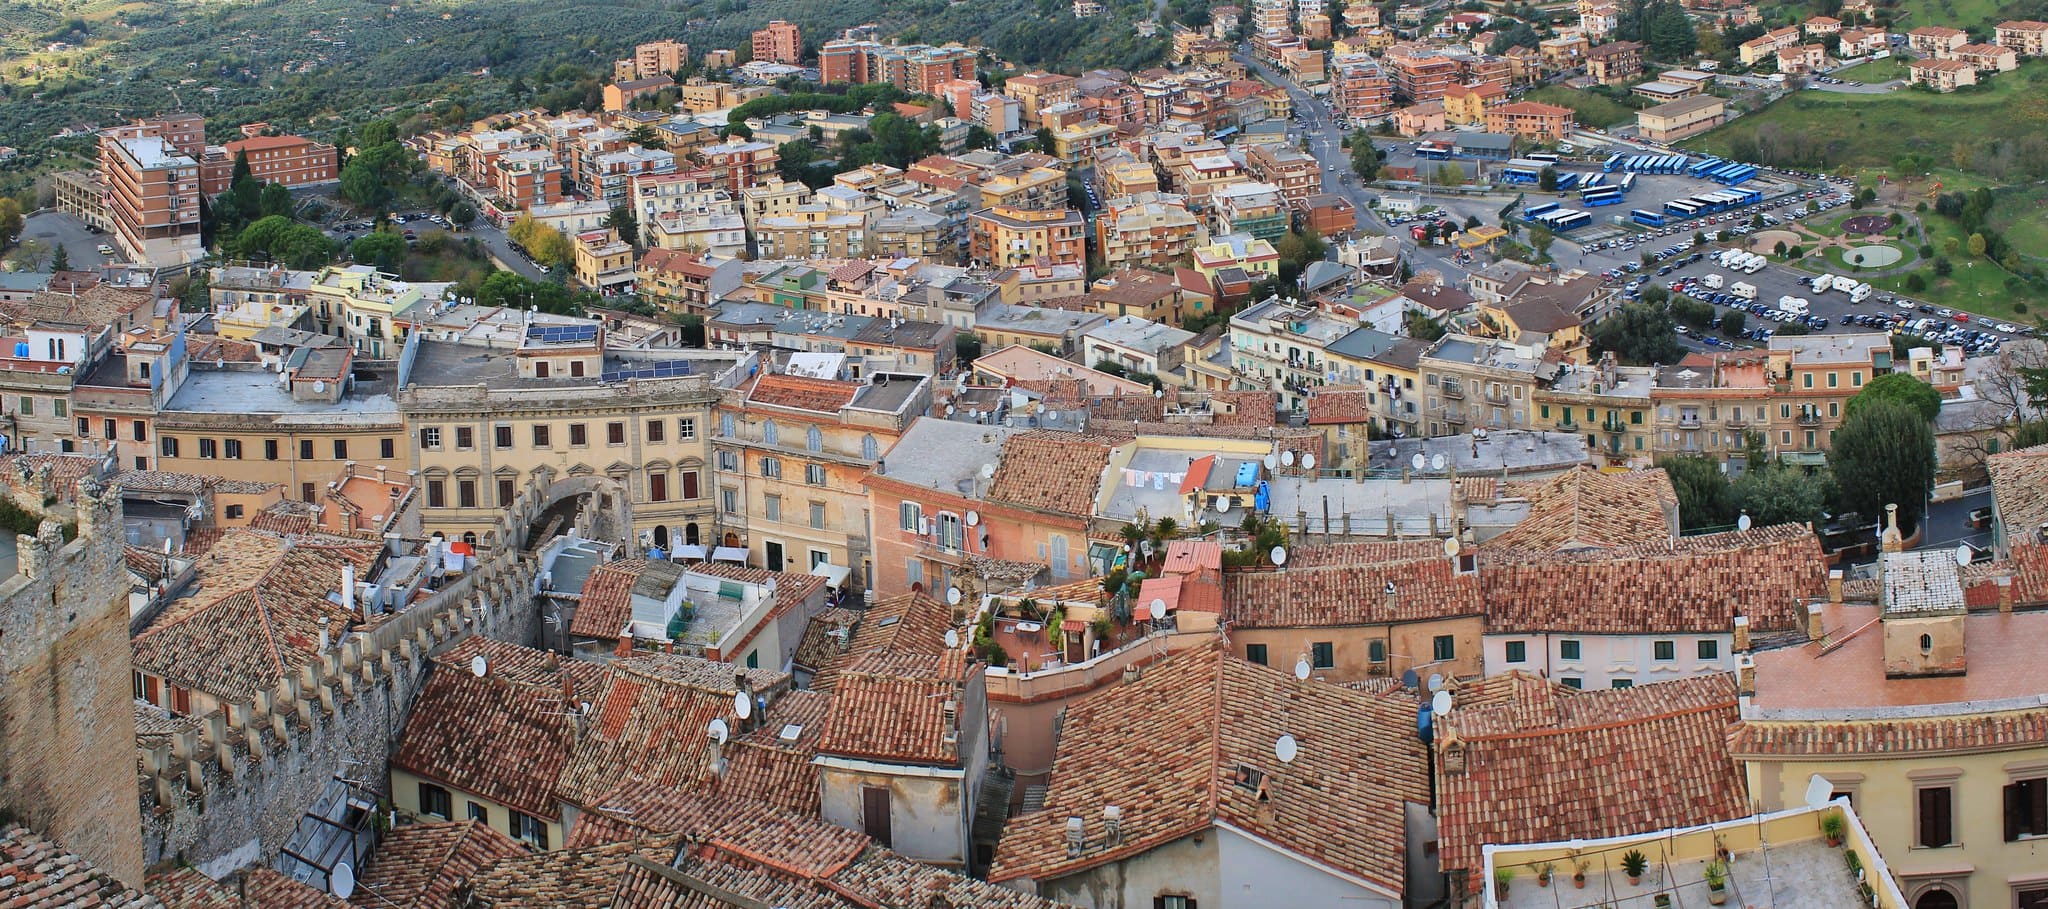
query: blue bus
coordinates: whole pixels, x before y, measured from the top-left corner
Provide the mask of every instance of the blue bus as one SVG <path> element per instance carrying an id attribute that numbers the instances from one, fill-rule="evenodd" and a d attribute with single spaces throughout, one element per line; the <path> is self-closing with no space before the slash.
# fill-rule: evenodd
<path id="1" fill-rule="evenodd" d="M 1605 174 L 1593 174 L 1585 180 L 1582 186 L 1590 188 L 1591 187 L 1603 185 L 1605 181 Z"/>
<path id="2" fill-rule="evenodd" d="M 1740 198 L 1739 204 L 1745 205 L 1757 203 L 1762 200 L 1762 195 L 1761 191 L 1753 189 L 1746 189 L 1737 188 L 1728 190 Z"/>
<path id="3" fill-rule="evenodd" d="M 1540 178 L 1540 171 L 1523 166 L 1511 165 L 1501 168 L 1500 175 L 1502 180 L 1509 183 L 1537 183 Z"/>
<path id="4" fill-rule="evenodd" d="M 1605 189 L 1584 193 L 1581 198 L 1581 204 L 1591 207 L 1618 204 L 1624 201 L 1624 197 L 1618 188 L 1603 188 Z"/>
<path id="5" fill-rule="evenodd" d="M 1617 153 L 1607 158 L 1601 169 L 1605 172 L 1612 172 L 1616 170 L 1625 157 L 1623 154 Z"/>
<path id="6" fill-rule="evenodd" d="M 1689 219 L 1697 216 L 1700 212 L 1700 207 L 1690 202 L 1682 200 L 1675 200 L 1664 203 L 1664 209 L 1666 213 L 1682 219 Z"/>
<path id="7" fill-rule="evenodd" d="M 1591 225 L 1593 221 L 1591 216 L 1583 212 L 1572 212 L 1554 220 L 1551 224 L 1551 231 L 1558 233 L 1563 233 Z"/>
<path id="8" fill-rule="evenodd" d="M 1577 184 L 1582 174 L 1575 172 L 1562 172 L 1557 175 L 1556 184 L 1556 189 L 1561 192 L 1571 189 Z"/>
<path id="9" fill-rule="evenodd" d="M 1687 171 L 1690 176 L 1700 177 L 1727 164 L 1724 160 L 1714 157 L 1708 157 L 1690 166 Z"/>
<path id="10" fill-rule="evenodd" d="M 1631 210 L 1631 217 L 1634 222 L 1641 225 L 1653 227 L 1664 227 L 1667 222 L 1665 216 L 1641 209 Z"/>
<path id="11" fill-rule="evenodd" d="M 1429 144 L 1421 144 L 1416 147 L 1414 152 L 1417 157 L 1441 160 L 1451 158 L 1451 149 Z"/>
<path id="12" fill-rule="evenodd" d="M 1537 205 L 1529 206 L 1524 209 L 1523 216 L 1526 220 L 1535 220 L 1541 216 L 1561 208 L 1556 202 L 1548 202 Z"/>
<path id="13" fill-rule="evenodd" d="M 1619 184 L 1620 188 L 1625 192 L 1632 191 L 1637 175 L 1632 173 L 1624 176 Z"/>

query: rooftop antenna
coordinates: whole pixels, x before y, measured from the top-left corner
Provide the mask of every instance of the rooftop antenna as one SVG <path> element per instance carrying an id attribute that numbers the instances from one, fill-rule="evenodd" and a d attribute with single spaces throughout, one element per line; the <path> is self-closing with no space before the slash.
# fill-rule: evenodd
<path id="1" fill-rule="evenodd" d="M 1431 466 L 1432 470 L 1440 472 L 1444 470 L 1447 462 L 1445 455 L 1438 453 L 1431 457 Z"/>
<path id="2" fill-rule="evenodd" d="M 1439 673 L 1432 673 L 1428 678 L 1427 682 L 1428 690 L 1432 692 L 1439 692 L 1443 690 L 1444 682 L 1444 677 Z"/>
<path id="3" fill-rule="evenodd" d="M 1438 716 L 1447 716 L 1451 714 L 1453 706 L 1453 697 L 1450 691 L 1441 690 L 1432 695 L 1431 707 L 1432 713 Z"/>
<path id="4" fill-rule="evenodd" d="M 730 728 L 726 721 L 722 718 L 714 718 L 707 724 L 707 735 L 710 741 L 719 745 L 725 744 L 729 740 Z"/>
<path id="5" fill-rule="evenodd" d="M 1301 457 L 1300 463 L 1303 470 L 1308 471 L 1315 470 L 1316 459 L 1313 453 L 1304 452 Z"/>
<path id="6" fill-rule="evenodd" d="M 1745 513 L 1738 516 L 1737 527 L 1739 531 L 1746 531 L 1752 528 L 1753 522 L 1752 518 Z"/>
<path id="7" fill-rule="evenodd" d="M 484 678 L 487 674 L 488 666 L 486 658 L 482 655 L 478 655 L 473 657 L 470 663 L 470 670 L 473 676 L 480 678 Z"/>
<path id="8" fill-rule="evenodd" d="M 350 898 L 356 889 L 356 880 L 352 867 L 344 862 L 336 865 L 329 873 L 329 889 L 338 898 L 345 900 Z"/>
<path id="9" fill-rule="evenodd" d="M 1966 566 L 1970 564 L 1974 557 L 1974 549 L 1967 542 L 1960 543 L 1954 552 L 1954 558 L 1959 566 Z"/>
<path id="10" fill-rule="evenodd" d="M 1271 559 L 1276 566 L 1285 566 L 1288 556 L 1287 549 L 1283 546 L 1276 546 L 1271 549 L 1269 555 Z"/>
<path id="11" fill-rule="evenodd" d="M 1264 456 L 1263 461 L 1264 466 L 1269 470 L 1276 468 L 1279 463 L 1277 455 L 1270 452 Z"/>
<path id="12" fill-rule="evenodd" d="M 1291 763 L 1298 755 L 1298 745 L 1292 734 L 1283 734 L 1276 740 L 1274 748 L 1276 757 L 1283 763 Z"/>
<path id="13" fill-rule="evenodd" d="M 980 517 L 976 510 L 970 509 L 965 513 L 965 523 L 969 526 L 977 526 L 980 522 Z"/>
<path id="14" fill-rule="evenodd" d="M 1295 458 L 1293 450 L 1283 450 L 1279 456 L 1280 464 L 1285 467 L 1292 467 L 1295 463 Z"/>

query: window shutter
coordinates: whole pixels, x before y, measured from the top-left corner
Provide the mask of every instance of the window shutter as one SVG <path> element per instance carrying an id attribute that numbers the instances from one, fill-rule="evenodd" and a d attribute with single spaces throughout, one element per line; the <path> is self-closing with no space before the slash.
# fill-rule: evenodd
<path id="1" fill-rule="evenodd" d="M 2025 792 L 2020 784 L 2003 786 L 2004 804 L 2004 840 L 2010 843 L 2026 832 L 2022 830 L 2022 814 L 2025 810 Z"/>
<path id="2" fill-rule="evenodd" d="M 2030 828 L 2027 832 L 2035 836 L 2048 835 L 2048 780 L 2032 780 L 2025 788 L 2025 794 L 2031 798 Z"/>
<path id="3" fill-rule="evenodd" d="M 1165 909 L 1166 903 L 1166 898 L 1162 896 L 1156 896 L 1153 903 L 1154 909 Z"/>

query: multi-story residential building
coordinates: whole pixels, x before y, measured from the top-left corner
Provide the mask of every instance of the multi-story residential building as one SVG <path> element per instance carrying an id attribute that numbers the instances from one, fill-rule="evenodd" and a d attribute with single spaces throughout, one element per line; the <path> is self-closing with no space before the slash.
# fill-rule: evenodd
<path id="1" fill-rule="evenodd" d="M 1092 365 L 1107 361 L 1116 363 L 1128 373 L 1168 376 L 1181 365 L 1185 344 L 1195 339 L 1195 334 L 1134 315 L 1125 315 L 1105 322 L 1082 333 L 1080 346 L 1083 361 Z"/>
<path id="2" fill-rule="evenodd" d="M 921 209 L 905 207 L 878 216 L 871 221 L 866 232 L 866 253 L 873 257 L 914 258 L 941 264 L 952 264 L 959 259 L 961 250 L 955 230 L 946 218 Z"/>
<path id="3" fill-rule="evenodd" d="M 1320 165 L 1313 157 L 1291 146 L 1257 145 L 1245 152 L 1245 165 L 1252 177 L 1276 188 L 1282 197 L 1289 202 L 1305 198 L 1322 190 L 1322 178 Z"/>
<path id="4" fill-rule="evenodd" d="M 527 211 L 557 203 L 561 198 L 564 170 L 553 152 L 545 149 L 512 150 L 496 157 L 492 171 L 493 181 L 488 187 L 499 210 L 505 213 Z"/>
<path id="5" fill-rule="evenodd" d="M 1842 20 L 1827 16 L 1813 16 L 1806 19 L 1801 25 L 1804 35 L 1809 38 L 1832 36 L 1839 34 L 1843 26 Z"/>
<path id="6" fill-rule="evenodd" d="M 1423 377 L 1424 435 L 1431 436 L 1457 434 L 1481 427 L 1491 430 L 1539 428 L 1534 402 L 1539 375 L 1548 372 L 1540 352 L 1517 344 L 1453 333 L 1445 335 L 1420 358 L 1418 367 Z"/>
<path id="7" fill-rule="evenodd" d="M 1995 40 L 1997 44 L 2012 49 L 2022 57 L 2035 57 L 2048 55 L 2048 22 L 2025 20 L 2010 20 L 1999 23 L 1995 29 Z"/>
<path id="8" fill-rule="evenodd" d="M 724 545 L 747 547 L 751 560 L 778 572 L 851 572 L 846 581 L 854 590 L 873 587 L 872 521 L 863 479 L 915 419 L 931 408 L 931 380 L 928 376 L 871 374 L 863 382 L 768 372 L 727 390 L 718 410 L 718 432 L 713 442 Z M 736 532 L 743 542 L 731 542 Z"/>
<path id="9" fill-rule="evenodd" d="M 1448 128 L 1448 118 L 1444 102 L 1440 99 L 1400 108 L 1394 111 L 1393 120 L 1397 132 L 1402 136 L 1413 138 L 1436 132 L 1442 132 Z"/>
<path id="10" fill-rule="evenodd" d="M 1507 102 L 1510 98 L 1505 83 L 1488 83 L 1476 85 L 1453 85 L 1446 89 L 1441 100 L 1447 122 L 1457 125 L 1476 125 L 1484 123 L 1486 111 L 1490 108 Z"/>
<path id="11" fill-rule="evenodd" d="M 616 61 L 614 65 L 613 81 L 620 82 L 671 75 L 685 68 L 690 58 L 689 44 L 671 39 L 637 45 L 632 57 Z"/>
<path id="12" fill-rule="evenodd" d="M 651 248 L 643 255 L 636 268 L 635 290 L 638 295 L 676 314 L 692 313 L 701 314 L 716 300 L 738 288 L 741 282 L 742 264 L 735 258 L 715 258 L 677 249 Z"/>
<path id="13" fill-rule="evenodd" d="M 1237 376 L 1237 389 L 1278 392 L 1282 408 L 1302 413 L 1315 389 L 1328 384 L 1331 368 L 1326 349 L 1358 328 L 1356 323 L 1324 313 L 1307 304 L 1280 298 L 1272 298 L 1252 305 L 1229 317 L 1230 366 Z"/>
<path id="14" fill-rule="evenodd" d="M 1575 127 L 1574 112 L 1569 108 L 1537 102 L 1521 101 L 1490 108 L 1486 114 L 1486 130 L 1491 133 L 1510 134 L 1540 142 L 1554 142 L 1568 139 Z"/>
<path id="15" fill-rule="evenodd" d="M 633 246 L 620 238 L 611 228 L 602 228 L 580 233 L 572 237 L 574 275 L 579 284 L 605 295 L 630 288 L 636 277 Z"/>
<path id="16" fill-rule="evenodd" d="M 358 354 L 368 359 L 388 359 L 397 357 L 407 335 L 415 308 L 430 303 L 417 286 L 366 265 L 324 268 L 305 291 L 312 316 L 322 332 L 346 339 Z"/>
<path id="17" fill-rule="evenodd" d="M 1183 258 L 1192 248 L 1200 228 L 1200 220 L 1189 211 L 1184 198 L 1166 193 L 1146 193 L 1111 199 L 1096 220 L 1096 246 L 1102 261 L 1112 267 L 1134 264 L 1163 264 Z"/>
<path id="18" fill-rule="evenodd" d="M 1775 54 L 1778 71 L 1783 74 L 1794 75 L 1815 72 L 1826 68 L 1828 61 L 1825 46 L 1820 44 L 1806 44 L 1778 49 Z"/>
<path id="19" fill-rule="evenodd" d="M 778 19 L 770 21 L 764 28 L 754 31 L 751 38 L 753 60 L 795 65 L 803 61 L 803 47 L 799 29 L 795 24 Z"/>
<path id="20" fill-rule="evenodd" d="M 1396 93 L 1411 103 L 1420 103 L 1439 99 L 1450 86 L 1457 83 L 1461 73 L 1461 67 L 1456 59 L 1443 53 L 1438 48 L 1418 44 L 1400 43 L 1387 48 L 1384 60 Z"/>
<path id="21" fill-rule="evenodd" d="M 1738 55 L 1741 62 L 1747 66 L 1774 55 L 1780 49 L 1796 46 L 1801 40 L 1801 29 L 1797 26 L 1787 26 L 1766 33 L 1758 38 L 1745 42 L 1738 47 Z"/>
<path id="22" fill-rule="evenodd" d="M 1818 335 L 1774 340 L 1767 357 L 1718 356 L 1708 369 L 1664 367 L 1653 390 L 1658 434 L 1652 443 L 1656 453 L 1705 454 L 1723 459 L 1740 458 L 1748 433 L 1761 433 L 1767 449 L 1783 460 L 1808 465 L 1822 464 L 1834 430 L 1839 426 L 1846 401 L 1870 379 L 1893 370 L 1891 347 L 1881 337 L 1854 335 Z"/>
<path id="23" fill-rule="evenodd" d="M 1331 62 L 1332 82 L 1332 101 L 1343 117 L 1355 120 L 1365 120 L 1383 115 L 1393 108 L 1393 84 L 1376 58 L 1363 54 L 1337 55 Z"/>
<path id="24" fill-rule="evenodd" d="M 1053 154 L 1061 161 L 1069 165 L 1078 165 L 1088 160 L 1100 149 L 1108 147 L 1114 143 L 1117 131 L 1113 124 L 1105 122 L 1081 122 L 1055 129 L 1053 134 L 1054 144 Z"/>
<path id="25" fill-rule="evenodd" d="M 1949 59 L 1958 48 L 1970 43 L 1968 34 L 1964 30 L 1943 26 L 1923 26 L 1907 32 L 1908 45 L 1912 50 L 1936 59 Z"/>
<path id="26" fill-rule="evenodd" d="M 1908 63 L 1909 80 L 1912 84 L 1925 85 L 1940 93 L 1952 92 L 1958 88 L 1977 84 L 1977 68 L 1968 63 L 1953 59 L 1937 59 L 1921 58 Z"/>
<path id="27" fill-rule="evenodd" d="M 1007 173 L 989 174 L 977 184 L 982 207 L 1004 206 L 1017 209 L 1065 209 L 1068 205 L 1067 173 L 1055 167 L 1038 166 Z"/>
<path id="28" fill-rule="evenodd" d="M 628 110 L 637 99 L 653 96 L 661 91 L 675 87 L 673 79 L 667 75 L 609 83 L 602 88 L 603 109 L 608 112 L 620 112 Z"/>
<path id="29" fill-rule="evenodd" d="M 1849 59 L 1861 57 L 1885 50 L 1890 46 L 1890 35 L 1884 28 L 1845 28 L 1838 35 L 1838 56 L 1843 59 Z"/>
<path id="30" fill-rule="evenodd" d="M 992 207 L 973 212 L 969 217 L 970 259 L 975 263 L 1005 267 L 1039 262 L 1058 263 L 1078 263 L 1086 260 L 1086 219 L 1073 209 L 1027 210 L 1004 207 Z"/>
<path id="31" fill-rule="evenodd" d="M 1161 185 L 1157 172 L 1146 162 L 1120 150 L 1099 155 L 1094 173 L 1098 186 L 1100 198 L 1106 201 L 1143 193 L 1160 191 Z"/>
<path id="32" fill-rule="evenodd" d="M 1236 271 L 1238 280 L 1254 282 L 1277 275 L 1279 255 L 1271 242 L 1248 235 L 1236 234 L 1214 238 L 1213 242 L 1196 247 L 1192 253 L 1192 266 L 1201 275 L 1220 284 L 1225 282 L 1226 272 Z"/>
<path id="33" fill-rule="evenodd" d="M 631 145 L 624 148 L 594 156 L 586 188 L 594 196 L 616 205 L 626 200 L 633 182 L 640 177 L 675 173 L 677 165 L 676 157 L 672 152 Z"/>
<path id="34" fill-rule="evenodd" d="M 1251 27 L 1255 33 L 1290 31 L 1290 4 L 1283 0 L 1254 0 L 1252 12 Z"/>
<path id="35" fill-rule="evenodd" d="M 276 183 L 290 187 L 325 184 L 339 180 L 339 162 L 336 147 L 298 136 L 258 136 L 230 142 L 225 147 L 226 154 L 232 159 L 247 155 L 252 177 L 266 183 Z"/>
<path id="36" fill-rule="evenodd" d="M 119 127 L 102 134 L 100 142 L 100 178 L 105 184 L 104 211 L 117 243 L 130 261 L 157 266 L 182 267 L 204 256 L 200 233 L 199 204 L 202 195 L 200 163 L 177 148 L 170 139 L 131 127 Z"/>
<path id="37" fill-rule="evenodd" d="M 1043 125 L 1041 114 L 1046 108 L 1077 101 L 1077 80 L 1071 76 L 1036 71 L 1012 76 L 1004 84 L 1004 91 L 1019 101 L 1022 107 L 1022 118 L 1026 128 L 1034 130 Z"/>
<path id="38" fill-rule="evenodd" d="M 940 84 L 950 80 L 975 80 L 976 60 L 973 49 L 959 46 L 934 47 L 927 45 L 892 45 L 866 40 L 837 40 L 825 43 L 819 54 L 821 81 L 859 84 L 887 82 L 913 93 L 932 94 Z"/>
<path id="39" fill-rule="evenodd" d="M 1726 101 L 1710 94 L 1697 96 L 1673 101 L 1640 111 L 1637 115 L 1638 130 L 1646 138 L 1660 142 L 1675 141 L 1713 128 L 1726 121 Z"/>
<path id="40" fill-rule="evenodd" d="M 1642 74 L 1643 45 L 1633 41 L 1615 41 L 1591 47 L 1586 53 L 1584 60 L 1588 75 L 1604 85 L 1616 85 L 1624 83 Z"/>
<path id="41" fill-rule="evenodd" d="M 706 146 L 696 150 L 696 155 L 710 171 L 711 185 L 723 189 L 732 197 L 739 198 L 750 188 L 763 184 L 774 178 L 779 157 L 776 146 L 769 143 L 743 140 L 735 135 L 723 144 Z"/>
<path id="42" fill-rule="evenodd" d="M 1954 49 L 1954 58 L 1973 66 L 1981 73 L 2007 72 L 2017 68 L 2018 55 L 2015 49 L 1996 44 L 1967 44 Z"/>
<path id="43" fill-rule="evenodd" d="M 1572 432 L 1586 436 L 1587 451 L 1606 466 L 1642 468 L 1650 466 L 1658 451 L 1655 445 L 1658 430 L 1652 416 L 1652 396 L 1658 373 L 1650 367 L 1623 367 L 1615 364 L 1610 354 L 1595 365 L 1565 367 L 1534 390 L 1535 426 L 1543 431 Z"/>
<path id="44" fill-rule="evenodd" d="M 1241 234 L 1268 241 L 1279 241 L 1290 228 L 1292 210 L 1273 184 L 1244 182 L 1218 188 L 1212 193 L 1210 212 L 1215 233 L 1219 235 Z"/>
<path id="45" fill-rule="evenodd" d="M 845 258 L 866 255 L 869 218 L 865 212 L 851 212 L 825 205 L 813 204 L 801 206 L 789 214 L 761 218 L 755 227 L 754 238 L 759 256 L 763 258 Z"/>

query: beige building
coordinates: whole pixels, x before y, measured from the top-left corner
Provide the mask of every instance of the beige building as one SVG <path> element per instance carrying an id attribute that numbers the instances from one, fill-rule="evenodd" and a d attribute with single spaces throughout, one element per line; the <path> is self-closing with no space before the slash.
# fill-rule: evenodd
<path id="1" fill-rule="evenodd" d="M 1968 63 L 1955 59 L 1923 59 L 1912 60 L 1909 64 L 1909 79 L 1912 84 L 1925 85 L 1940 93 L 1949 93 L 1961 87 L 1977 85 L 1977 68 Z"/>
<path id="2" fill-rule="evenodd" d="M 135 135 L 136 127 L 119 127 L 102 136 L 100 152 L 100 175 L 106 186 L 105 209 L 113 234 L 124 254 L 134 262 L 160 266 L 184 266 L 202 257 L 199 211 L 201 193 L 199 164 L 160 135 Z"/>
<path id="3" fill-rule="evenodd" d="M 1662 104 L 1637 112 L 1638 129 L 1645 138 L 1660 142 L 1673 141 L 1703 132 L 1722 124 L 1726 119 L 1726 104 L 1723 99 L 1708 95 L 1698 95 Z"/>
<path id="4" fill-rule="evenodd" d="M 1995 30 L 1995 40 L 1997 44 L 2013 49 L 2022 57 L 2034 57 L 2048 55 L 2048 22 L 2025 20 L 2013 20 L 1999 23 Z"/>

